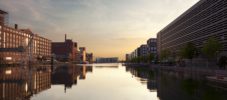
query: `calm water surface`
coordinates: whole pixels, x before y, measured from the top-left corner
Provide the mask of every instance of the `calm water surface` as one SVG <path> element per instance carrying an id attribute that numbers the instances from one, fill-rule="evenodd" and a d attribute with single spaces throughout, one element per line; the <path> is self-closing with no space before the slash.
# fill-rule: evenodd
<path id="1" fill-rule="evenodd" d="M 140 78 L 134 78 L 133 75 L 128 72 L 126 72 L 126 67 L 122 67 L 121 64 L 106 65 L 98 64 L 100 65 L 86 66 L 74 66 L 74 71 L 75 71 L 73 76 L 67 75 L 65 75 L 71 77 L 72 80 L 65 79 L 68 77 L 63 78 L 64 72 L 59 71 L 55 73 L 52 77 L 52 82 L 51 88 L 32 97 L 31 99 L 34 100 L 88 100 L 152 100 L 158 100 L 156 91 L 152 92 L 149 91 L 146 84 L 140 83 L 142 82 L 137 80 Z"/>
<path id="2" fill-rule="evenodd" d="M 55 66 L 53 69 L 49 66 L 39 66 L 30 68 L 24 67 L 0 67 L 0 100 L 226 100 L 227 96 L 225 85 L 221 84 L 210 83 L 204 80 L 204 76 L 200 75 L 194 75 L 190 73 L 175 72 L 158 70 L 158 69 L 151 70 L 145 67 L 126 67 L 121 64 L 94 64 L 90 66 L 80 65 L 73 65 Z M 53 70 L 51 73 L 51 69 Z"/>

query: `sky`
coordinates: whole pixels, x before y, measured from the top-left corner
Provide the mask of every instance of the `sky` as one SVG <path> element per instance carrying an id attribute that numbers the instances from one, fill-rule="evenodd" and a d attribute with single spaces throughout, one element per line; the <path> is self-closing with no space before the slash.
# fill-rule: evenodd
<path id="1" fill-rule="evenodd" d="M 131 52 L 141 45 L 146 43 L 149 38 L 156 38 L 156 34 L 162 29 L 188 9 L 197 2 L 200 0 L 0 0 L 0 9 L 9 12 L 9 23 L 12 27 L 15 23 L 19 25 L 19 28 L 30 28 L 33 32 L 45 37 L 55 42 L 59 42 L 64 41 L 64 34 L 67 34 L 68 39 L 72 39 L 73 41 L 77 42 L 80 47 L 86 47 L 87 52 L 93 52 L 95 57 L 118 57 L 121 59 L 125 59 L 125 54 Z"/>

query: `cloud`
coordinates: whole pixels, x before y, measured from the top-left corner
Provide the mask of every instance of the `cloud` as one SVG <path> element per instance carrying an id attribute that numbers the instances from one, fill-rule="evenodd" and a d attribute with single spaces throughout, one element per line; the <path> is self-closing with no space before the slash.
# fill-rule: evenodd
<path id="1" fill-rule="evenodd" d="M 91 51 L 98 54 L 97 56 L 101 55 L 104 56 L 101 52 L 105 52 L 105 54 L 113 54 L 114 51 L 115 54 L 124 56 L 124 53 L 128 52 L 139 45 L 146 42 L 146 38 L 147 39 L 151 37 L 156 37 L 156 33 L 164 27 L 187 9 L 199 0 L 0 0 L 0 9 L 2 9 L 9 12 L 10 20 L 11 25 L 15 23 L 19 24 L 19 28 L 31 28 L 34 32 L 44 36 L 54 41 L 63 41 L 63 34 L 68 33 L 70 38 L 72 38 L 77 41 L 79 45 L 88 47 Z M 108 47 L 108 49 L 101 49 Z"/>

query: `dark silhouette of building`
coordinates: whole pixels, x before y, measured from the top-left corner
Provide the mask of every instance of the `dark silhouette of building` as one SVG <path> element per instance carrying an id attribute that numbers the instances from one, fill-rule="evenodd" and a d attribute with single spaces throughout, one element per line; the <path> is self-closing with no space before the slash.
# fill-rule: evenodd
<path id="1" fill-rule="evenodd" d="M 99 57 L 101 58 L 96 58 L 96 63 L 117 63 L 118 61 L 118 57 L 111 57 L 107 58 Z"/>
<path id="2" fill-rule="evenodd" d="M 7 12 L 0 10 L 0 24 L 4 25 L 8 25 L 8 12 Z"/>
<path id="3" fill-rule="evenodd" d="M 86 61 L 90 62 L 88 63 L 93 63 L 93 53 L 86 53 Z"/>

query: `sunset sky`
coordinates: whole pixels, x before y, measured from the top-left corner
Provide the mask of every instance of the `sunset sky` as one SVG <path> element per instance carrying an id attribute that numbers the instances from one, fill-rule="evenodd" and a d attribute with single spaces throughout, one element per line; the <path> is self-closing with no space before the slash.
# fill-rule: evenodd
<path id="1" fill-rule="evenodd" d="M 45 37 L 53 41 L 64 41 L 64 34 L 67 34 L 69 39 L 73 39 L 79 46 L 83 46 L 87 48 L 88 52 L 93 52 L 95 57 L 110 57 L 115 56 L 124 59 L 125 54 L 131 52 L 141 44 L 146 43 L 146 40 L 152 37 L 156 37 L 156 33 L 158 32 L 181 14 L 197 2 L 200 0 L 0 0 L 0 9 L 9 12 L 9 22 L 11 26 L 16 23 L 19 25 L 19 28 L 30 28 L 33 32 Z"/>

